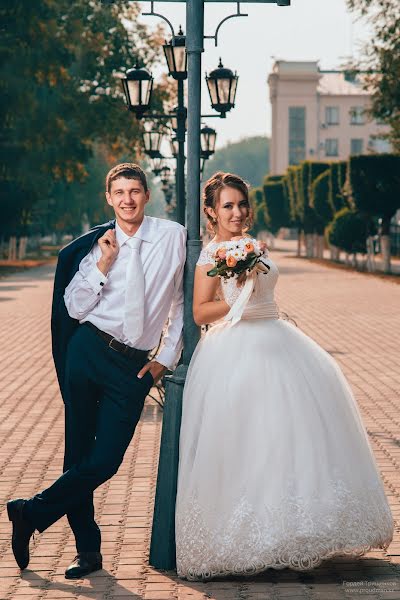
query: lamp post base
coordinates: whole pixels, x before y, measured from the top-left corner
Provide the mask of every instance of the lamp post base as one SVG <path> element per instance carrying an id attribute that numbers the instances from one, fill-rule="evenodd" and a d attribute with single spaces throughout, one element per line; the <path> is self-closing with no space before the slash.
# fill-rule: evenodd
<path id="1" fill-rule="evenodd" d="M 173 375 L 167 376 L 161 443 L 152 531 L 149 564 L 157 569 L 172 570 L 176 568 L 175 534 L 175 506 L 177 486 L 179 455 L 179 440 L 182 410 L 183 389 L 188 367 L 182 364 L 178 366 Z"/>

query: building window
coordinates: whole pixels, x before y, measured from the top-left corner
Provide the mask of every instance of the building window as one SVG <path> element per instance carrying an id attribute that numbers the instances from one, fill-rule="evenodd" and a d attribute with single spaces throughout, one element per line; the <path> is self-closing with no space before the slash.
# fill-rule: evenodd
<path id="1" fill-rule="evenodd" d="M 325 142 L 325 150 L 326 156 L 338 156 L 339 152 L 338 151 L 338 139 L 336 138 L 332 138 L 330 139 L 326 139 Z"/>
<path id="2" fill-rule="evenodd" d="M 374 136 L 369 138 L 368 145 L 368 150 L 372 152 L 379 153 L 388 153 L 392 152 L 392 147 L 390 142 L 386 139 L 382 139 Z"/>
<path id="3" fill-rule="evenodd" d="M 357 107 L 351 107 L 350 112 L 350 124 L 355 125 L 362 125 L 366 122 L 365 121 L 364 107 L 360 106 L 355 106 Z"/>
<path id="4" fill-rule="evenodd" d="M 329 106 L 325 108 L 325 119 L 326 125 L 338 125 L 339 123 L 339 107 L 329 107 Z"/>
<path id="5" fill-rule="evenodd" d="M 305 126 L 306 111 L 305 107 L 289 107 L 289 165 L 294 165 L 298 164 L 303 160 L 305 160 L 306 149 Z"/>
<path id="6" fill-rule="evenodd" d="M 355 138 L 351 139 L 351 144 L 350 153 L 351 155 L 355 155 L 362 154 L 363 150 L 363 139 L 361 138 Z"/>

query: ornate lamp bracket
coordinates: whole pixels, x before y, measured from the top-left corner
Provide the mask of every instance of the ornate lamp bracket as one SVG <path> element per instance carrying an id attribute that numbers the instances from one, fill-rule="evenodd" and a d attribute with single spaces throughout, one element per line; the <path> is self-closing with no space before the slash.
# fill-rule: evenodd
<path id="1" fill-rule="evenodd" d="M 246 13 L 241 13 L 240 10 L 240 2 L 237 2 L 237 10 L 236 14 L 233 14 L 226 17 L 220 22 L 216 30 L 214 35 L 204 35 L 204 39 L 214 39 L 215 43 L 215 46 L 219 45 L 218 44 L 218 34 L 221 27 L 223 23 L 230 19 L 238 17 L 245 17 L 249 15 Z"/>
<path id="2" fill-rule="evenodd" d="M 154 12 L 154 1 L 152 0 L 150 4 L 151 4 L 151 11 L 149 12 L 143 12 L 142 15 L 145 16 L 155 16 L 160 18 L 164 20 L 168 25 L 171 31 L 172 37 L 175 38 L 175 34 L 173 26 L 169 20 L 163 15 L 159 13 Z"/>

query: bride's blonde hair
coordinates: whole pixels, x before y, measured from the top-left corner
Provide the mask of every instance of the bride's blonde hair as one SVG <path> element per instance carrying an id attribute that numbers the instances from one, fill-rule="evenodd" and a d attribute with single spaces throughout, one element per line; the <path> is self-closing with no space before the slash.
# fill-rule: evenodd
<path id="1" fill-rule="evenodd" d="M 245 232 L 249 230 L 253 223 L 253 211 L 250 203 L 249 194 L 250 185 L 243 179 L 240 176 L 230 173 L 219 171 L 210 177 L 205 184 L 202 195 L 203 203 L 203 210 L 207 219 L 207 228 L 211 233 L 216 234 L 217 222 L 208 212 L 206 208 L 212 208 L 215 212 L 218 203 L 221 190 L 226 187 L 230 187 L 239 190 L 245 198 L 248 204 L 248 214 L 246 222 Z"/>

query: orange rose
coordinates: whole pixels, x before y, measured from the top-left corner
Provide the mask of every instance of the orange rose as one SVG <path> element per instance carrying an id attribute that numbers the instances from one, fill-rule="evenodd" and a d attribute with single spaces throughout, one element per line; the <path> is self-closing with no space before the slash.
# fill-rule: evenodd
<path id="1" fill-rule="evenodd" d="M 250 253 L 254 251 L 254 247 L 253 243 L 249 242 L 248 241 L 245 245 L 245 250 L 246 248 L 247 253 Z"/>
<path id="2" fill-rule="evenodd" d="M 232 256 L 228 256 L 226 260 L 227 266 L 230 267 L 235 267 L 237 263 L 237 260 Z"/>
<path id="3" fill-rule="evenodd" d="M 226 257 L 226 249 L 224 248 L 219 248 L 217 252 L 217 256 L 220 260 L 224 260 Z"/>

